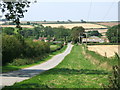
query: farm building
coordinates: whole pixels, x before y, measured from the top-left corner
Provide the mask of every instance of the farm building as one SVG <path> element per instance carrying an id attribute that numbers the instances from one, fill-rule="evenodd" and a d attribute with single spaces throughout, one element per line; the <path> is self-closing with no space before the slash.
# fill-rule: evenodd
<path id="1" fill-rule="evenodd" d="M 54 37 L 50 40 L 49 41 L 47 37 L 39 37 L 39 39 L 35 39 L 33 40 L 34 42 L 39 41 L 52 42 L 56 39 Z"/>
<path id="2" fill-rule="evenodd" d="M 100 38 L 96 36 L 92 36 L 88 38 L 84 38 L 82 39 L 82 43 L 87 43 L 85 42 L 90 43 L 103 43 L 107 41 L 103 38 Z"/>

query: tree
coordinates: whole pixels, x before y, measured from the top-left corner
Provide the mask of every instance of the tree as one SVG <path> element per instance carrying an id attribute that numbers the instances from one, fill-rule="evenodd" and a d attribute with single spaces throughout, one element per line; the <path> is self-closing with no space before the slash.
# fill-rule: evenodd
<path id="1" fill-rule="evenodd" d="M 25 38 L 29 38 L 27 37 L 32 36 L 34 35 L 34 30 L 26 28 L 23 28 L 23 30 L 20 30 L 19 33 L 20 34 Z"/>
<path id="2" fill-rule="evenodd" d="M 81 23 L 86 23 L 86 20 L 85 22 L 82 18 Z"/>
<path id="3" fill-rule="evenodd" d="M 73 27 L 72 30 L 71 34 L 72 38 L 72 39 L 74 42 L 74 43 L 78 42 L 78 41 L 81 35 L 82 36 L 84 34 L 85 30 L 83 27 Z"/>
<path id="4" fill-rule="evenodd" d="M 32 23 L 28 22 L 27 21 L 27 25 L 30 25 Z"/>
<path id="5" fill-rule="evenodd" d="M 27 9 L 25 8 L 29 7 L 30 2 L 26 0 L 19 0 L 9 1 L 9 2 L 6 0 L 2 0 L 2 2 L 0 2 L 0 6 L 1 10 L 3 13 L 6 12 L 5 15 L 6 19 L 8 20 L 12 20 L 17 26 L 16 27 L 21 29 L 20 24 L 20 18 L 23 18 L 24 16 L 23 12 L 24 13 L 27 12 Z"/>
<path id="6" fill-rule="evenodd" d="M 92 36 L 96 36 L 101 37 L 102 35 L 97 31 L 88 31 L 88 37 Z"/>
<path id="7" fill-rule="evenodd" d="M 67 21 L 71 23 L 73 21 L 69 20 Z"/>
<path id="8" fill-rule="evenodd" d="M 45 35 L 43 36 L 49 37 L 47 36 L 53 37 L 54 35 L 54 31 L 53 33 L 52 27 L 48 26 L 43 29 L 45 29 L 44 32 Z"/>
<path id="9" fill-rule="evenodd" d="M 108 38 L 111 43 L 120 43 L 120 24 L 118 25 L 116 25 L 108 29 L 108 32 L 107 30 L 106 34 Z"/>
<path id="10" fill-rule="evenodd" d="M 55 38 L 57 38 L 59 40 L 66 41 L 66 37 L 69 37 L 70 35 L 70 30 L 65 28 L 62 26 L 61 26 L 57 28 L 53 28 L 53 30 Z"/>
<path id="11" fill-rule="evenodd" d="M 12 62 L 12 60 L 20 56 L 22 52 L 22 48 L 21 50 L 22 45 L 18 39 L 11 35 L 12 36 L 8 35 L 4 35 L 2 38 L 2 63 L 5 64 L 9 62 Z"/>

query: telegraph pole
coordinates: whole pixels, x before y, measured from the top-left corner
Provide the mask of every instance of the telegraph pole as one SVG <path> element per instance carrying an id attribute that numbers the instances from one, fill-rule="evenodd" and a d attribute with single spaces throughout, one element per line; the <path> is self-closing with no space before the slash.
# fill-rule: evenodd
<path id="1" fill-rule="evenodd" d="M 85 51 L 87 50 L 87 33 L 85 33 L 86 37 L 86 40 Z"/>
<path id="2" fill-rule="evenodd" d="M 79 44 L 80 42 L 80 32 L 79 34 Z"/>

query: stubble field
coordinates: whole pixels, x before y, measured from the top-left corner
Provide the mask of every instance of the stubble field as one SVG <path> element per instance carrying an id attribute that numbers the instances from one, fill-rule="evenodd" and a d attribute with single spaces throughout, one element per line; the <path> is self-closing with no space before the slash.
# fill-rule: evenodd
<path id="1" fill-rule="evenodd" d="M 114 56 L 116 51 L 116 53 L 120 53 L 118 51 L 120 50 L 118 50 L 120 46 L 120 45 L 90 45 L 92 46 L 88 46 L 88 50 L 92 51 L 96 51 L 94 52 L 98 53 L 103 56 L 110 57 Z"/>
<path id="2" fill-rule="evenodd" d="M 76 23 L 72 24 L 41 24 L 46 27 L 46 26 L 57 27 L 64 26 L 65 28 L 69 28 L 70 29 L 76 26 L 81 26 L 87 29 L 88 28 L 107 28 L 105 26 L 97 25 L 98 24 L 85 23 Z"/>

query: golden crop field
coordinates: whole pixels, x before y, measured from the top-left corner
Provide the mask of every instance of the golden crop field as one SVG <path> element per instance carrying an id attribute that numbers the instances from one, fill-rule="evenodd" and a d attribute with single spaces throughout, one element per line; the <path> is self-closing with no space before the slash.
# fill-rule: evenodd
<path id="1" fill-rule="evenodd" d="M 112 26 L 120 24 L 120 23 L 116 22 L 99 22 L 101 23 L 96 23 L 98 24 L 108 26 L 112 27 Z"/>
<path id="2" fill-rule="evenodd" d="M 94 52 L 98 53 L 103 56 L 110 57 L 114 56 L 116 51 L 116 53 L 120 53 L 118 51 L 118 47 L 120 47 L 120 45 L 90 45 L 89 47 L 88 45 L 88 50 L 92 51 L 96 51 Z"/>
<path id="3" fill-rule="evenodd" d="M 33 26 L 29 25 L 20 25 L 21 27 L 26 28 L 35 28 Z M 1 25 L 1 27 L 16 27 L 16 25 Z"/>
<path id="4" fill-rule="evenodd" d="M 57 27 L 64 26 L 65 28 L 69 28 L 70 29 L 76 26 L 81 26 L 85 28 L 107 28 L 105 26 L 97 25 L 98 24 L 85 23 L 76 23 L 72 24 L 41 24 L 46 27 L 46 26 Z"/>

